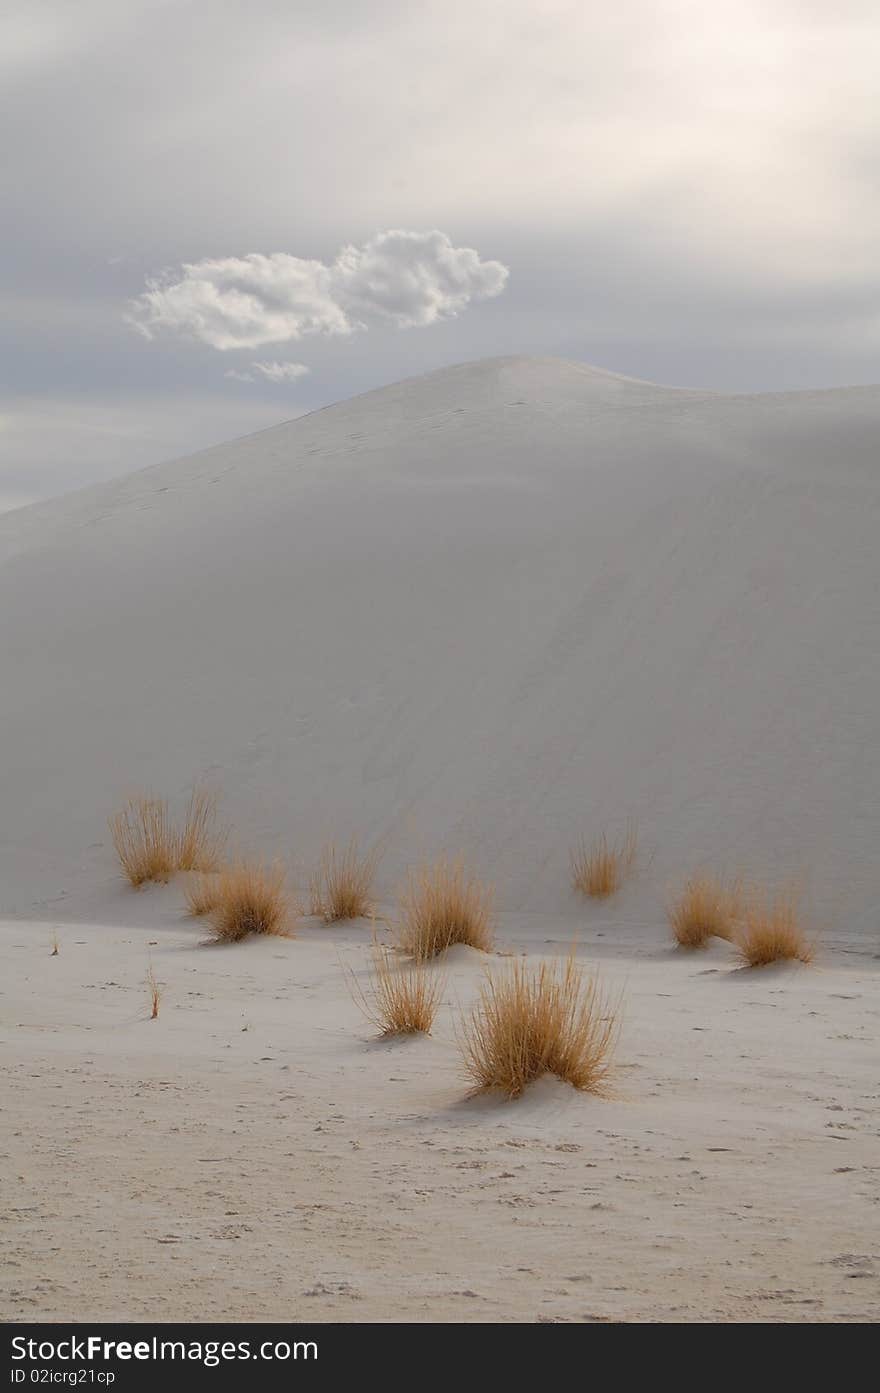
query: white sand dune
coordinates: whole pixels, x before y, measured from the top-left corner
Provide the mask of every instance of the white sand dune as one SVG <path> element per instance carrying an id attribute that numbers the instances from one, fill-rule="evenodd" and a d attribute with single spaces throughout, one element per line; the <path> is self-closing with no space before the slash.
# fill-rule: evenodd
<path id="1" fill-rule="evenodd" d="M 507 909 L 568 908 L 568 851 L 577 836 L 636 817 L 646 857 L 628 912 L 649 913 L 670 880 L 705 860 L 753 875 L 801 879 L 824 931 L 854 943 L 878 937 L 880 609 L 880 388 L 732 397 L 655 387 L 564 361 L 510 358 L 467 364 L 390 387 L 213 450 L 0 518 L 0 882 L 3 912 L 97 916 L 110 876 L 105 817 L 132 788 L 181 794 L 194 774 L 214 775 L 243 844 L 308 860 L 326 835 L 384 838 L 388 891 L 407 860 L 442 849 L 463 851 L 495 880 Z"/>
<path id="2" fill-rule="evenodd" d="M 880 562 L 880 388 L 734 398 L 661 388 L 555 360 L 505 359 L 461 366 L 383 390 L 203 454 L 0 518 L 0 1042 L 4 1057 L 0 1316 L 19 1319 L 624 1320 L 854 1320 L 880 1317 L 877 1029 L 880 1012 Z M 371 1043 L 339 964 L 366 973 L 370 925 L 301 926 L 296 937 L 208 949 L 182 913 L 181 885 L 133 892 L 117 874 L 105 819 L 128 793 L 145 787 L 178 799 L 198 774 L 214 779 L 240 846 L 288 858 L 297 875 L 328 836 L 385 843 L 379 886 L 386 914 L 406 863 L 442 850 L 464 853 L 498 885 L 500 953 L 560 954 L 572 940 L 626 1001 L 613 1100 L 595 1100 L 547 1079 L 515 1104 L 468 1100 L 455 1042 L 457 1011 L 473 1002 L 487 959 L 458 952 L 432 1039 Z M 740 971 L 730 944 L 688 956 L 670 948 L 662 908 L 669 884 L 702 864 L 776 882 L 797 878 L 821 946 L 816 965 Z M 571 843 L 630 818 L 640 825 L 639 873 L 617 898 L 597 906 L 575 901 L 568 882 Z M 165 990 L 159 1020 L 149 1021 L 145 975 L 150 962 Z"/>

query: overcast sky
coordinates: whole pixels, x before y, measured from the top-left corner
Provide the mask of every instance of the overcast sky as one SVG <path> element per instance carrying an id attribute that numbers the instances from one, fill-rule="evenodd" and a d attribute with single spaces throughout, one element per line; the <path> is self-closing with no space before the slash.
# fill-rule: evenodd
<path id="1" fill-rule="evenodd" d="M 0 127 L 3 150 L 0 509 L 53 494 L 260 428 L 362 390 L 455 361 L 502 353 L 553 353 L 670 384 L 753 391 L 880 381 L 880 179 L 877 78 L 880 67 L 880 12 L 874 0 L 389 0 L 8 0 L 0 13 Z"/>

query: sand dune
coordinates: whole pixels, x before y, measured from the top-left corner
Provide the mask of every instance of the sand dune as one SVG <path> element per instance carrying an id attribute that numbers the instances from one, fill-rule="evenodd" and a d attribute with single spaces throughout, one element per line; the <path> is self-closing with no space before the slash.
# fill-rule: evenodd
<path id="1" fill-rule="evenodd" d="M 501 359 L 435 372 L 189 458 L 0 518 L 0 920 L 5 1216 L 0 1313 L 9 1319 L 632 1320 L 847 1320 L 879 1315 L 877 1111 L 880 592 L 878 584 L 880 388 L 738 397 L 666 389 L 556 360 Z M 418 858 L 461 853 L 498 887 L 497 955 L 454 949 L 432 1037 L 378 1044 L 350 997 L 343 968 L 364 979 L 372 925 L 301 923 L 296 936 L 206 948 L 199 923 L 184 918 L 181 882 L 132 891 L 114 862 L 105 820 L 128 794 L 146 788 L 179 801 L 198 775 L 221 787 L 236 849 L 284 858 L 300 890 L 325 838 L 381 843 L 379 935 L 387 937 L 403 870 Z M 468 1098 L 455 1035 L 489 965 L 568 952 L 570 943 L 626 1001 L 612 1099 L 591 1098 L 546 1077 L 514 1104 Z M 669 887 L 702 866 L 775 884 L 796 879 L 819 950 L 815 964 L 743 970 L 728 942 L 691 955 L 672 948 L 663 908 Z M 619 833 L 638 822 L 636 872 L 613 899 L 593 903 L 573 895 L 568 854 L 580 837 Z M 163 989 L 159 1019 L 149 1020 L 149 966 Z"/>
<path id="2" fill-rule="evenodd" d="M 876 740 L 880 642 L 876 539 L 880 525 L 880 388 L 732 397 L 662 388 L 556 360 L 502 359 L 455 367 L 369 394 L 214 450 L 0 518 L 0 720 L 0 882 L 7 914 L 95 914 L 112 873 L 104 819 L 125 794 L 144 785 L 175 797 L 197 773 L 215 776 L 244 844 L 309 860 L 327 835 L 384 837 L 387 889 L 415 855 L 464 851 L 497 882 L 505 909 L 567 908 L 569 847 L 576 836 L 637 817 L 646 858 L 628 909 L 646 914 L 671 878 L 706 860 L 752 874 L 803 878 L 823 928 L 855 943 L 877 933 L 876 847 L 880 844 L 880 741 Z"/>

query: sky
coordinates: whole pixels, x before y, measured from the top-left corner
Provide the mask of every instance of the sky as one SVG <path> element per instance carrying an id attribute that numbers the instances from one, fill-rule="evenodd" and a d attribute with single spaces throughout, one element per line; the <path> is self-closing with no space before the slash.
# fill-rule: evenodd
<path id="1" fill-rule="evenodd" d="M 0 511 L 258 430 L 335 400 L 453 362 L 507 353 L 558 355 L 667 384 L 746 392 L 880 382 L 880 164 L 876 84 L 880 61 L 880 10 L 870 0 L 362 0 L 8 0 L 0 12 L 0 137 L 3 165 L 0 283 Z"/>

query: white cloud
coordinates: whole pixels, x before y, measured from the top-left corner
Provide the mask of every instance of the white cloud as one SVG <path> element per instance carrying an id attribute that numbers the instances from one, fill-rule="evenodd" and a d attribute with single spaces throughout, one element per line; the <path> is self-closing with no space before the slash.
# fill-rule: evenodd
<path id="1" fill-rule="evenodd" d="M 495 297 L 503 291 L 510 272 L 499 261 L 482 261 L 475 249 L 453 246 L 448 235 L 437 230 L 421 233 L 393 229 L 376 236 L 362 247 L 345 246 L 333 264 L 334 293 L 350 318 L 360 325 L 382 320 L 399 328 L 424 326 L 453 317 L 473 300 Z"/>
<path id="2" fill-rule="evenodd" d="M 508 278 L 508 269 L 498 261 L 483 261 L 474 249 L 454 246 L 445 232 L 383 231 L 360 247 L 347 245 L 331 264 L 283 253 L 257 254 L 185 263 L 179 271 L 147 282 L 147 290 L 133 302 L 130 319 L 148 339 L 163 331 L 184 334 L 223 352 L 297 340 L 310 335 L 345 335 L 380 324 L 403 328 L 423 326 L 454 317 L 471 302 L 500 295 Z M 272 373 L 289 365 L 269 364 L 269 372 L 254 364 L 270 381 L 286 380 Z"/>
<path id="3" fill-rule="evenodd" d="M 305 364 L 294 362 L 262 361 L 256 361 L 251 365 L 255 371 L 271 382 L 278 383 L 295 381 L 308 374 L 310 370 Z"/>
<path id="4" fill-rule="evenodd" d="M 227 378 L 252 383 L 258 381 L 258 375 L 264 379 L 277 384 L 296 381 L 309 373 L 310 369 L 307 365 L 295 362 L 255 361 L 250 364 L 250 370 L 230 369 L 223 375 Z"/>
<path id="5" fill-rule="evenodd" d="M 254 348 L 267 344 L 299 339 L 308 334 L 346 334 L 352 327 L 330 292 L 329 268 L 322 263 L 282 253 L 267 255 L 252 253 L 242 258 L 209 259 L 183 265 L 179 279 L 169 276 L 147 281 L 147 290 L 133 302 L 132 319 L 149 339 L 158 331 L 180 332 L 219 350 Z"/>

